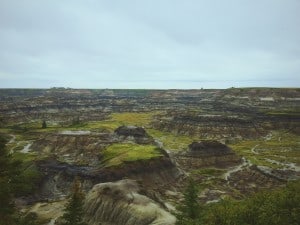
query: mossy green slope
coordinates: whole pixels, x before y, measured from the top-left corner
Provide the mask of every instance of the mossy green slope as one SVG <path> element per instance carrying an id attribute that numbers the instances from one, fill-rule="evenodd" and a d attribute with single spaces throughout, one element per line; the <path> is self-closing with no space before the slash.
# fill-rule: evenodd
<path id="1" fill-rule="evenodd" d="M 103 159 L 102 164 L 103 162 L 106 167 L 112 166 L 116 166 L 126 162 L 141 160 L 147 160 L 152 158 L 161 157 L 162 155 L 161 151 L 156 146 L 150 145 L 140 145 L 133 143 L 117 143 L 109 146 L 103 151 Z"/>

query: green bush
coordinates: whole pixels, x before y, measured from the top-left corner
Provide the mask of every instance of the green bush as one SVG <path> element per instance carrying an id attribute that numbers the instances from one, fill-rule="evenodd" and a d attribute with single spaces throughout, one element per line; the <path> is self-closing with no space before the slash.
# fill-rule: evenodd
<path id="1" fill-rule="evenodd" d="M 199 225 L 203 224 L 208 225 L 270 225 L 300 225 L 300 181 L 293 181 L 288 183 L 286 187 L 271 191 L 263 191 L 253 195 L 241 201 L 230 199 L 224 199 L 219 202 L 206 205 L 201 209 L 198 210 L 198 217 L 195 219 L 189 217 L 185 223 L 179 223 L 186 225 L 192 225 L 196 224 Z M 178 217 L 179 221 L 182 218 Z"/>

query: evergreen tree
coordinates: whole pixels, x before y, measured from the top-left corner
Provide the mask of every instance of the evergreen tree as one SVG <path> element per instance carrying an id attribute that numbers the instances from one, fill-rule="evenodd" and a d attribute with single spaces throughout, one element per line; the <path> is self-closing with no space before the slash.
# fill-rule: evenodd
<path id="1" fill-rule="evenodd" d="M 18 188 L 18 183 L 17 185 L 18 178 L 21 172 L 20 168 L 21 162 L 19 161 L 14 161 L 6 148 L 6 144 L 7 140 L 0 135 L 0 225 L 10 225 L 15 224 L 14 216 L 15 210 L 13 201 L 14 193 L 16 193 Z"/>
<path id="2" fill-rule="evenodd" d="M 67 205 L 65 209 L 65 212 L 62 218 L 63 218 L 64 222 L 63 221 L 62 225 L 86 225 L 85 221 L 84 223 L 83 221 L 83 217 L 84 213 L 83 208 L 84 195 L 81 189 L 81 184 L 78 178 L 75 178 L 73 186 L 73 188 L 70 200 Z"/>
<path id="3" fill-rule="evenodd" d="M 178 225 L 198 225 L 198 220 L 200 216 L 200 205 L 198 202 L 198 195 L 199 191 L 194 180 L 190 179 L 187 187 L 184 192 L 184 200 L 182 204 L 178 207 L 179 213 L 177 216 L 178 221 L 177 222 Z"/>
<path id="4" fill-rule="evenodd" d="M 42 127 L 44 129 L 48 128 L 47 127 L 47 124 L 45 120 L 43 120 Z"/>
<path id="5" fill-rule="evenodd" d="M 200 224 L 211 225 L 286 225 L 284 224 L 293 225 L 299 225 L 300 219 L 300 181 L 290 181 L 286 187 L 273 190 L 261 191 L 242 200 L 236 200 L 229 198 L 224 199 L 219 202 L 206 205 L 202 211 Z"/>

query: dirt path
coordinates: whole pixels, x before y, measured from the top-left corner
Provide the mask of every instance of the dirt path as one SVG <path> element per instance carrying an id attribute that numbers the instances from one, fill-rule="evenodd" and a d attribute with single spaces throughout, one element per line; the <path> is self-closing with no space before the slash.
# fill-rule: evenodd
<path id="1" fill-rule="evenodd" d="M 293 170 L 297 172 L 300 172 L 300 166 L 298 166 L 294 163 L 285 162 L 281 162 L 276 160 L 266 158 L 265 160 L 271 163 L 272 163 L 285 167 L 285 169 Z"/>
<path id="2" fill-rule="evenodd" d="M 260 145 L 259 144 L 255 145 L 252 149 L 251 147 L 251 152 L 254 154 L 258 155 L 259 153 L 256 151 L 254 150 Z"/>
<path id="3" fill-rule="evenodd" d="M 28 143 L 28 144 L 24 146 L 24 147 L 20 152 L 24 153 L 28 153 L 31 149 L 30 148 L 32 144 L 33 143 Z"/>
<path id="4" fill-rule="evenodd" d="M 228 170 L 223 176 L 223 177 L 227 182 L 228 180 L 231 175 L 232 174 L 242 170 L 252 165 L 250 162 L 243 157 L 242 159 L 242 163 L 241 164 L 234 167 Z"/>
<path id="5" fill-rule="evenodd" d="M 11 133 L 11 137 L 12 137 L 8 143 L 9 144 L 13 144 L 15 142 L 16 138 L 16 136 L 12 134 Z"/>

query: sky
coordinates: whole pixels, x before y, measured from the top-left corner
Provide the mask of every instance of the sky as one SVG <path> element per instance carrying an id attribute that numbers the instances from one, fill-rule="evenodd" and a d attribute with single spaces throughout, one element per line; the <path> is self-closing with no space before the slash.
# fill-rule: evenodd
<path id="1" fill-rule="evenodd" d="M 300 0 L 129 0 L 0 0 L 0 88 L 42 88 L 59 87 L 82 88 L 136 88 L 161 89 L 180 88 L 184 89 L 246 87 L 300 87 Z"/>

